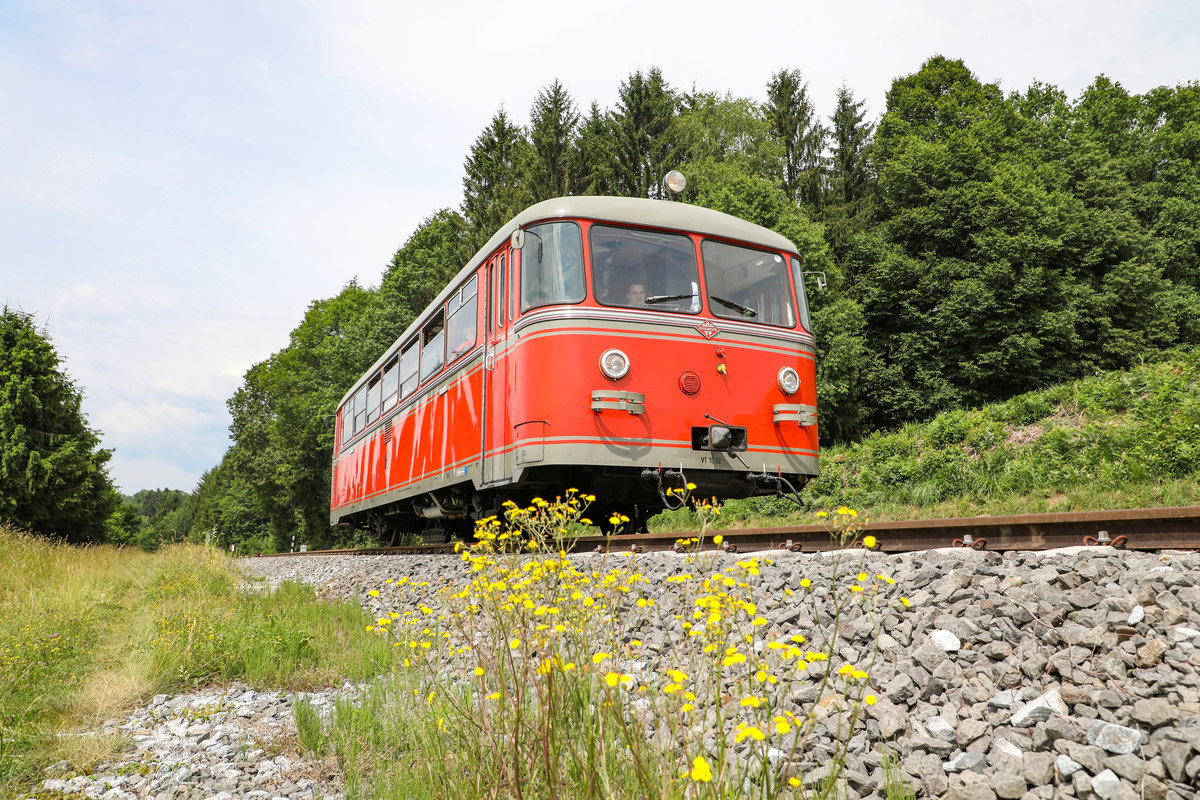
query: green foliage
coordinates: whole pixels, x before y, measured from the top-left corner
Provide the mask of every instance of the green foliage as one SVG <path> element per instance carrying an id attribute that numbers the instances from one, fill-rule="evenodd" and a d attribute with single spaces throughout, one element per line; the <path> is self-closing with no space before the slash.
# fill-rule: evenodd
<path id="1" fill-rule="evenodd" d="M 1033 425 L 1065 401 L 1027 391 L 1163 358 L 1175 347 L 1200 344 L 1200 86 L 1194 82 L 1134 95 L 1102 75 L 1075 100 L 1041 82 L 1007 95 L 959 61 L 937 56 L 891 84 L 880 120 L 867 119 L 867 101 L 841 86 L 826 126 L 798 70 L 774 72 L 762 101 L 702 90 L 677 92 L 657 69 L 634 72 L 620 84 L 615 107 L 579 109 L 566 87 L 554 80 L 539 91 L 525 129 L 500 110 L 481 131 L 465 161 L 462 207 L 433 213 L 394 255 L 377 290 L 351 284 L 337 297 L 313 302 L 286 348 L 251 369 L 231 401 L 233 446 L 186 503 L 137 533 L 142 546 L 187 536 L 253 552 L 353 540 L 353 534 L 334 534 L 326 522 L 333 414 L 338 399 L 501 225 L 530 202 L 565 193 L 659 197 L 665 171 L 680 168 L 690 182 L 682 200 L 733 214 L 773 229 L 796 243 L 808 273 L 824 272 L 826 292 L 806 281 L 816 336 L 822 445 L 854 442 L 882 448 L 872 431 L 891 430 L 947 412 L 1016 398 L 1007 425 Z M 1075 462 L 1050 468 L 996 461 L 990 423 L 967 436 L 979 458 L 901 454 L 885 475 L 916 501 L 948 503 L 972 481 L 975 491 L 1068 485 L 1089 471 Z M 1054 429 L 1044 434 L 1047 453 L 1071 452 L 1075 438 Z M 1126 461 L 1127 475 L 1148 475 L 1149 464 Z M 755 501 L 749 516 L 780 510 L 768 501 Z M 940 438 L 957 436 L 949 418 L 937 423 Z M 1188 458 L 1163 461 L 1176 474 Z"/>
<path id="2" fill-rule="evenodd" d="M 59 357 L 45 332 L 37 330 L 31 316 L 6 307 L 0 310 L 0 519 L 42 534 L 58 536 L 74 542 L 105 540 L 107 519 L 120 500 L 106 472 L 111 451 L 100 447 L 99 434 L 88 425 L 82 410 L 82 393 L 62 369 Z"/>
<path id="3" fill-rule="evenodd" d="M 674 143 L 668 132 L 679 108 L 676 94 L 665 81 L 659 69 L 651 68 L 645 76 L 637 70 L 619 87 L 617 107 L 612 116 L 616 161 L 615 186 L 619 194 L 634 197 L 660 196 L 660 182 L 667 171 L 675 166 Z"/>
<path id="4" fill-rule="evenodd" d="M 767 85 L 768 100 L 764 110 L 771 129 L 784 148 L 782 170 L 783 188 L 788 197 L 797 200 L 811 208 L 819 208 L 824 190 L 824 150 L 828 132 L 820 122 L 799 70 L 779 70 Z"/>

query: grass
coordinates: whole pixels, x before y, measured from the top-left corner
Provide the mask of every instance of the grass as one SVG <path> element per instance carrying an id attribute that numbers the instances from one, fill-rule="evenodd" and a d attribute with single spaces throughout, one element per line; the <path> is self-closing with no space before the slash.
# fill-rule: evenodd
<path id="1" fill-rule="evenodd" d="M 298 711 L 302 743 L 318 756 L 332 751 L 344 770 L 349 796 L 380 798 L 713 798 L 836 797 L 839 771 L 867 706 L 875 702 L 868 677 L 876 652 L 867 646 L 856 664 L 831 651 L 844 613 L 874 618 L 882 606 L 905 606 L 890 578 L 849 568 L 819 582 L 800 580 L 794 602 L 813 605 L 807 618 L 831 620 L 805 635 L 772 627 L 757 606 L 779 602 L 778 592 L 759 587 L 763 559 L 724 560 L 692 539 L 678 573 L 668 578 L 672 607 L 663 610 L 633 554 L 574 562 L 551 545 L 583 511 L 571 499 L 506 510 L 505 519 L 481 522 L 478 543 L 462 551 L 466 578 L 442 584 L 400 577 L 373 591 L 394 608 L 371 627 L 397 651 L 398 669 L 360 704 L 341 703 L 327 721 L 305 707 Z M 857 517 L 843 508 L 834 514 L 835 532 L 848 545 L 857 538 Z M 665 633 L 672 642 L 669 660 L 660 664 L 639 638 Z M 819 730 L 836 730 L 836 745 L 816 756 Z M 711 522 L 720 508 L 701 503 L 699 512 Z M 866 551 L 844 556 L 856 566 Z M 544 526 L 552 518 L 563 523 L 557 531 Z"/>
<path id="2" fill-rule="evenodd" d="M 194 546 L 173 546 L 154 554 L 126 548 L 69 546 L 0 526 L 0 797 L 31 790 L 47 765 L 65 759 L 78 770 L 109 756 L 123 745 L 119 737 L 63 736 L 119 714 L 156 693 L 236 679 L 258 686 L 303 690 L 372 677 L 388 669 L 394 658 L 385 643 L 366 633 L 363 612 L 355 603 L 319 603 L 312 589 L 288 583 L 271 594 L 244 594 L 226 556 Z"/>
<path id="3" fill-rule="evenodd" d="M 852 507 L 874 520 L 950 517 L 1200 504 L 1200 350 L 1183 352 L 1170 360 L 1039 390 L 982 408 L 946 411 L 931 421 L 871 435 L 860 443 L 821 451 L 821 475 L 802 492 L 805 502 L 812 508 Z M 776 497 L 727 502 L 719 527 L 755 527 L 809 521 L 794 505 Z M 698 524 L 693 510 L 661 513 L 652 519 L 652 531 L 683 531 Z"/>

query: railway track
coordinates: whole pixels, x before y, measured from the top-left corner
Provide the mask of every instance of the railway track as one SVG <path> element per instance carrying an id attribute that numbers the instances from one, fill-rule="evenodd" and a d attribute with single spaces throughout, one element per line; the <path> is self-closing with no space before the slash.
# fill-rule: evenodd
<path id="1" fill-rule="evenodd" d="M 951 547 L 997 550 L 1042 550 L 1073 546 L 1105 545 L 1138 550 L 1200 550 L 1200 506 L 1035 514 L 865 523 L 856 533 L 876 537 L 878 551 L 903 552 Z M 734 553 L 785 549 L 810 552 L 839 548 L 825 524 L 787 527 L 711 531 L 701 548 L 718 549 L 711 538 L 718 533 L 723 539 L 720 548 Z M 699 536 L 699 532 L 676 532 L 615 537 L 589 536 L 576 539 L 571 552 L 665 551 L 675 549 L 677 540 Z M 277 556 L 316 555 L 443 554 L 455 552 L 452 543 L 408 546 L 380 547 L 273 554 Z"/>

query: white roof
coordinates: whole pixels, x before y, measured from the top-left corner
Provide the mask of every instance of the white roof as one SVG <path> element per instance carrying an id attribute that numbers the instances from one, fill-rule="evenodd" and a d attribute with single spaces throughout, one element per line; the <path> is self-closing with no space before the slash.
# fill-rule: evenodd
<path id="1" fill-rule="evenodd" d="M 497 231 L 430 304 L 434 307 L 443 304 L 449 295 L 465 280 L 516 230 L 541 221 L 565 218 L 577 218 L 707 234 L 727 238 L 799 255 L 796 247 L 785 237 L 769 229 L 737 217 L 710 209 L 675 201 L 603 196 L 569 196 L 545 200 L 523 210 Z M 367 378 L 380 369 L 401 343 L 416 332 L 425 320 L 423 314 L 418 317 L 350 389 L 339 402 L 339 407 L 360 388 Z"/>

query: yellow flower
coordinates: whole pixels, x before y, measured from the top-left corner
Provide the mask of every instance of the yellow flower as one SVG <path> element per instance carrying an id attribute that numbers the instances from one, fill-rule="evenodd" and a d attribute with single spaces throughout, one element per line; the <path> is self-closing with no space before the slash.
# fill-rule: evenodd
<path id="1" fill-rule="evenodd" d="M 900 602 L 906 607 L 911 607 L 911 602 L 907 597 L 903 596 L 900 598 Z"/>
<path id="2" fill-rule="evenodd" d="M 819 511 L 815 513 L 818 518 L 823 518 L 828 516 L 828 512 L 823 511 Z"/>
<path id="3" fill-rule="evenodd" d="M 710 782 L 712 779 L 712 772 L 711 767 L 707 760 L 702 756 L 697 756 L 694 760 L 690 773 L 690 777 L 693 781 L 700 782 Z"/>
<path id="4" fill-rule="evenodd" d="M 868 706 L 874 705 L 877 701 L 876 695 L 869 694 L 865 696 L 864 701 Z"/>
<path id="5" fill-rule="evenodd" d="M 719 546 L 723 543 L 724 539 L 723 540 L 723 535 L 717 534 L 719 535 L 714 536 L 713 541 L 715 545 Z"/>
<path id="6" fill-rule="evenodd" d="M 482 668 L 476 667 L 474 671 L 475 676 L 481 676 L 484 674 L 484 670 Z"/>
<path id="7" fill-rule="evenodd" d="M 746 707 L 759 708 L 761 705 L 761 700 L 755 696 L 748 696 L 741 699 L 739 703 L 740 707 Z"/>
<path id="8" fill-rule="evenodd" d="M 812 583 L 810 579 L 805 578 L 800 581 L 800 586 L 803 588 L 807 588 L 811 587 Z"/>
<path id="9" fill-rule="evenodd" d="M 874 548 L 877 544 L 877 539 L 872 535 L 868 535 L 863 538 L 863 546 L 868 549 Z"/>
<path id="10" fill-rule="evenodd" d="M 597 653 L 592 657 L 593 664 L 599 665 L 600 664 L 607 659 L 611 658 L 610 654 L 604 653 Z"/>
<path id="11" fill-rule="evenodd" d="M 802 782 L 798 778 L 794 777 L 789 777 L 788 782 L 789 786 L 796 788 L 800 786 Z"/>
<path id="12" fill-rule="evenodd" d="M 379 597 L 381 593 L 377 590 L 371 590 L 367 593 L 372 597 Z"/>
<path id="13" fill-rule="evenodd" d="M 735 737 L 735 742 L 739 743 L 747 738 L 752 738 L 756 741 L 761 741 L 765 739 L 765 735 L 758 727 L 748 725 L 746 726 L 741 726 Z"/>

